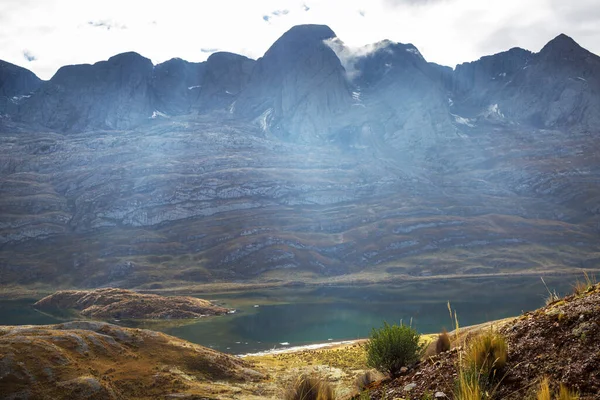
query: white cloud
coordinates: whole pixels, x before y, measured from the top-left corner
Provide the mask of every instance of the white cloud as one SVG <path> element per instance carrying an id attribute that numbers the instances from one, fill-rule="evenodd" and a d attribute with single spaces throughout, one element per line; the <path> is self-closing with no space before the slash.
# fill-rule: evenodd
<path id="1" fill-rule="evenodd" d="M 600 14 L 595 0 L 572 0 L 557 7 L 556 0 L 507 0 L 500 2 L 477 0 L 318 0 L 171 0 L 167 2 L 155 0 L 43 0 L 1 0 L 0 5 L 0 58 L 30 69 L 46 80 L 62 65 L 78 63 L 92 63 L 125 51 L 135 51 L 158 63 L 177 56 L 192 61 L 202 61 L 210 55 L 201 49 L 219 49 L 243 54 L 253 58 L 260 57 L 277 38 L 293 25 L 307 23 L 328 24 L 348 46 L 356 48 L 385 39 L 414 44 L 427 60 L 451 66 L 516 46 L 538 51 L 546 42 L 563 31 L 594 53 L 600 53 Z M 26 50 L 37 58 L 28 62 L 23 55 Z"/>

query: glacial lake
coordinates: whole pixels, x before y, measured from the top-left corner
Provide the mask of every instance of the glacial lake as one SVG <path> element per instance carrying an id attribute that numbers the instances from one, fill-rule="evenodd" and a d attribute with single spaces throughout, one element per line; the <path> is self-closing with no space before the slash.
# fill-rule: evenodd
<path id="1" fill-rule="evenodd" d="M 108 321 L 119 325 L 155 329 L 224 352 L 240 354 L 332 341 L 341 341 L 368 337 L 372 328 L 381 326 L 383 321 L 411 323 L 421 333 L 435 333 L 444 328 L 451 330 L 452 326 L 447 306 L 448 300 L 457 312 L 460 326 L 466 326 L 517 315 L 542 306 L 548 293 L 539 277 L 521 277 L 517 278 L 456 279 L 434 281 L 410 282 L 394 286 L 374 285 L 364 287 L 350 286 L 294 287 L 205 295 L 195 294 L 237 310 L 234 314 L 198 320 L 185 325 L 132 323 L 127 321 Z M 0 301 L 0 325 L 47 324 L 64 322 L 71 318 L 52 316 L 36 311 L 31 306 L 36 300 Z M 570 293 L 576 276 L 545 278 L 547 285 L 560 294 Z"/>

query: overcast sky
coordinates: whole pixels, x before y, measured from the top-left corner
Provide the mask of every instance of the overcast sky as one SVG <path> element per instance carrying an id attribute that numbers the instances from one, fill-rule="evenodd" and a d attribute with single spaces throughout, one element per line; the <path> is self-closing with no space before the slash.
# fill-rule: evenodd
<path id="1" fill-rule="evenodd" d="M 238 53 L 254 58 L 259 58 L 279 36 L 294 25 L 309 23 L 328 24 L 347 45 L 358 46 L 386 39 L 415 45 L 427 60 L 450 66 L 518 46 L 538 52 L 547 41 L 564 32 L 593 53 L 600 54 L 600 0 L 195 0 L 0 0 L 0 59 L 28 68 L 44 79 L 49 79 L 61 65 L 96 62 L 125 51 L 135 51 L 159 63 L 176 56 L 191 61 L 203 61 L 214 51 L 220 50 Z"/>

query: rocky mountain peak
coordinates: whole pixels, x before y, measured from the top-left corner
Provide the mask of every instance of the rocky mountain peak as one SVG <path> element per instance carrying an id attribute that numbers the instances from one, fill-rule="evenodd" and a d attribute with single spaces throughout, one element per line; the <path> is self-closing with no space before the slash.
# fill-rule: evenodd
<path id="1" fill-rule="evenodd" d="M 540 57 L 547 60 L 564 61 L 576 61 L 594 55 L 582 47 L 572 38 L 564 34 L 560 34 L 545 45 L 542 49 L 539 54 Z"/>

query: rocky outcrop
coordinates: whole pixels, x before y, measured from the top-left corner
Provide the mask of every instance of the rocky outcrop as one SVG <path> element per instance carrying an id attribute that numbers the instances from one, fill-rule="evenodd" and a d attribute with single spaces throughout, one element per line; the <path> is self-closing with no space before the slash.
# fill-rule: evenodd
<path id="1" fill-rule="evenodd" d="M 225 314 L 230 310 L 215 305 L 208 301 L 192 297 L 185 297 L 179 296 L 165 297 L 157 295 L 143 294 L 123 289 L 106 288 L 104 289 L 68 291 L 59 291 L 40 300 L 34 304 L 35 308 L 42 310 L 78 310 L 80 314 L 86 317 L 104 319 L 114 318 L 119 319 L 186 319 Z"/>
<path id="2" fill-rule="evenodd" d="M 273 44 L 263 57 L 258 60 L 247 87 L 240 95 L 236 102 L 235 113 L 241 117 L 253 120 L 260 126 L 263 131 L 279 138 L 306 143 L 318 141 L 336 131 L 339 117 L 348 111 L 351 105 L 351 93 L 341 62 L 331 48 L 324 43 L 325 40 L 334 38 L 335 34 L 329 27 L 320 25 L 303 25 L 292 28 Z"/>

